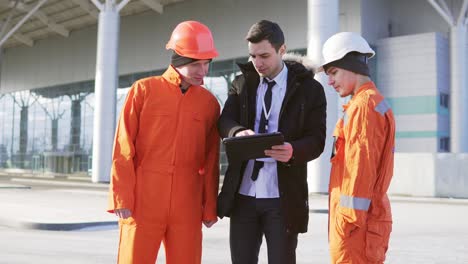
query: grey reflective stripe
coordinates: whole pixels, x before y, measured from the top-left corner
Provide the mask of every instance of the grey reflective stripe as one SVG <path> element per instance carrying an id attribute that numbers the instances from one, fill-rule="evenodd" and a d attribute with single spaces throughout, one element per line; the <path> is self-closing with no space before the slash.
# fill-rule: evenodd
<path id="1" fill-rule="evenodd" d="M 381 115 L 385 115 L 386 112 L 391 108 L 389 104 L 388 104 L 386 100 L 382 100 L 375 108 L 375 110 L 381 114 Z"/>
<path id="2" fill-rule="evenodd" d="M 371 201 L 371 200 L 365 198 L 361 198 L 344 195 L 341 195 L 340 198 L 340 206 L 357 210 L 362 210 L 367 211 L 369 208 Z"/>
<path id="3" fill-rule="evenodd" d="M 348 122 L 349 118 L 347 113 L 348 112 L 344 111 L 343 117 L 344 125 L 343 123 L 344 127 Z"/>

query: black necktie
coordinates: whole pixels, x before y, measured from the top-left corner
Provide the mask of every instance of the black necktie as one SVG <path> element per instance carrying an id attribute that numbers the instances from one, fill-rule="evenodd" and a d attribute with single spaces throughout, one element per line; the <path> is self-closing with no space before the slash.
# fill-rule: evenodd
<path id="1" fill-rule="evenodd" d="M 258 133 L 264 133 L 268 132 L 268 121 L 266 118 L 266 113 L 268 113 L 270 109 L 272 101 L 272 87 L 277 83 L 273 80 L 274 81 L 268 81 L 265 77 L 263 80 L 267 85 L 268 86 L 264 96 L 264 100 L 265 108 L 262 107 L 262 112 L 259 126 L 258 131 Z M 255 161 L 251 178 L 254 182 L 258 177 L 259 171 L 263 166 L 265 162 L 255 160 Z"/>

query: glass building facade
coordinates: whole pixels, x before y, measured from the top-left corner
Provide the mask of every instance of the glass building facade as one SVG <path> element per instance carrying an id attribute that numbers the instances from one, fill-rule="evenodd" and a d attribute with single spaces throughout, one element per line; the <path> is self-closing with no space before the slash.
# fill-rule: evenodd
<path id="1" fill-rule="evenodd" d="M 69 174 L 77 174 L 90 175 L 92 163 L 94 100 L 94 80 L 82 82 L 15 92 L 0 95 L 0 121 L 2 125 L 0 133 L 0 168 L 5 169 L 20 169 L 34 173 Z M 210 71 L 205 80 L 205 85 L 216 97 L 222 106 L 227 98 L 227 90 L 238 71 L 237 63 L 245 63 L 248 57 L 221 61 L 216 61 L 211 64 Z M 119 76 L 119 88 L 117 92 L 117 119 L 119 115 L 129 88 L 136 80 L 150 76 L 163 74 L 164 69 L 154 71 L 137 73 Z M 224 156 L 221 161 L 225 161 Z"/>

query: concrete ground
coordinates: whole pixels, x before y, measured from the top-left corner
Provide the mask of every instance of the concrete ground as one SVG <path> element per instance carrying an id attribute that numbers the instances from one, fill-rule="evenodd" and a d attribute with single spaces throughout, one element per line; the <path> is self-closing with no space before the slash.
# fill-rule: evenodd
<path id="1" fill-rule="evenodd" d="M 88 177 L 68 178 L 45 177 L 36 175 L 0 174 L 0 232 L 2 236 L 0 243 L 0 263 L 16 264 L 37 263 L 49 264 L 68 263 L 115 263 L 118 238 L 118 233 L 115 216 L 105 212 L 108 184 L 91 184 Z M 386 263 L 406 263 L 463 264 L 468 263 L 468 200 L 455 199 L 422 198 L 406 197 L 391 197 L 394 220 L 394 224 Z M 311 195 L 309 203 L 311 207 L 309 227 L 309 233 L 299 235 L 299 245 L 297 251 L 297 263 L 328 263 L 327 224 L 327 195 Z M 219 264 L 230 263 L 228 235 L 229 227 L 229 219 L 222 219 L 213 227 L 209 229 L 204 228 L 203 264 Z M 259 263 L 267 263 L 265 245 L 262 245 Z M 165 263 L 162 246 L 157 263 Z"/>

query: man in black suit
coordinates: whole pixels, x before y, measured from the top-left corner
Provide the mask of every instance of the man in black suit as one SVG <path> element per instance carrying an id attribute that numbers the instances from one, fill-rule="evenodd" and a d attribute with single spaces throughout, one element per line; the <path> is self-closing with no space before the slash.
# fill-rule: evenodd
<path id="1" fill-rule="evenodd" d="M 257 264 L 263 234 L 267 242 L 269 264 L 287 264 L 296 263 L 296 252 L 298 234 L 307 231 L 309 209 L 308 205 L 307 162 L 319 157 L 324 148 L 326 133 L 326 98 L 321 84 L 314 79 L 313 71 L 303 65 L 304 59 L 298 56 L 294 60 L 286 59 L 285 52 L 284 35 L 278 24 L 270 21 L 262 20 L 252 26 L 247 34 L 250 62 L 239 66 L 242 72 L 233 82 L 218 124 L 220 134 L 223 138 L 279 131 L 283 133 L 285 140 L 283 145 L 274 146 L 264 153 L 271 158 L 252 160 L 245 162 L 230 162 L 225 177 L 221 192 L 218 197 L 218 217 L 230 216 L 230 243 L 232 264 Z"/>

